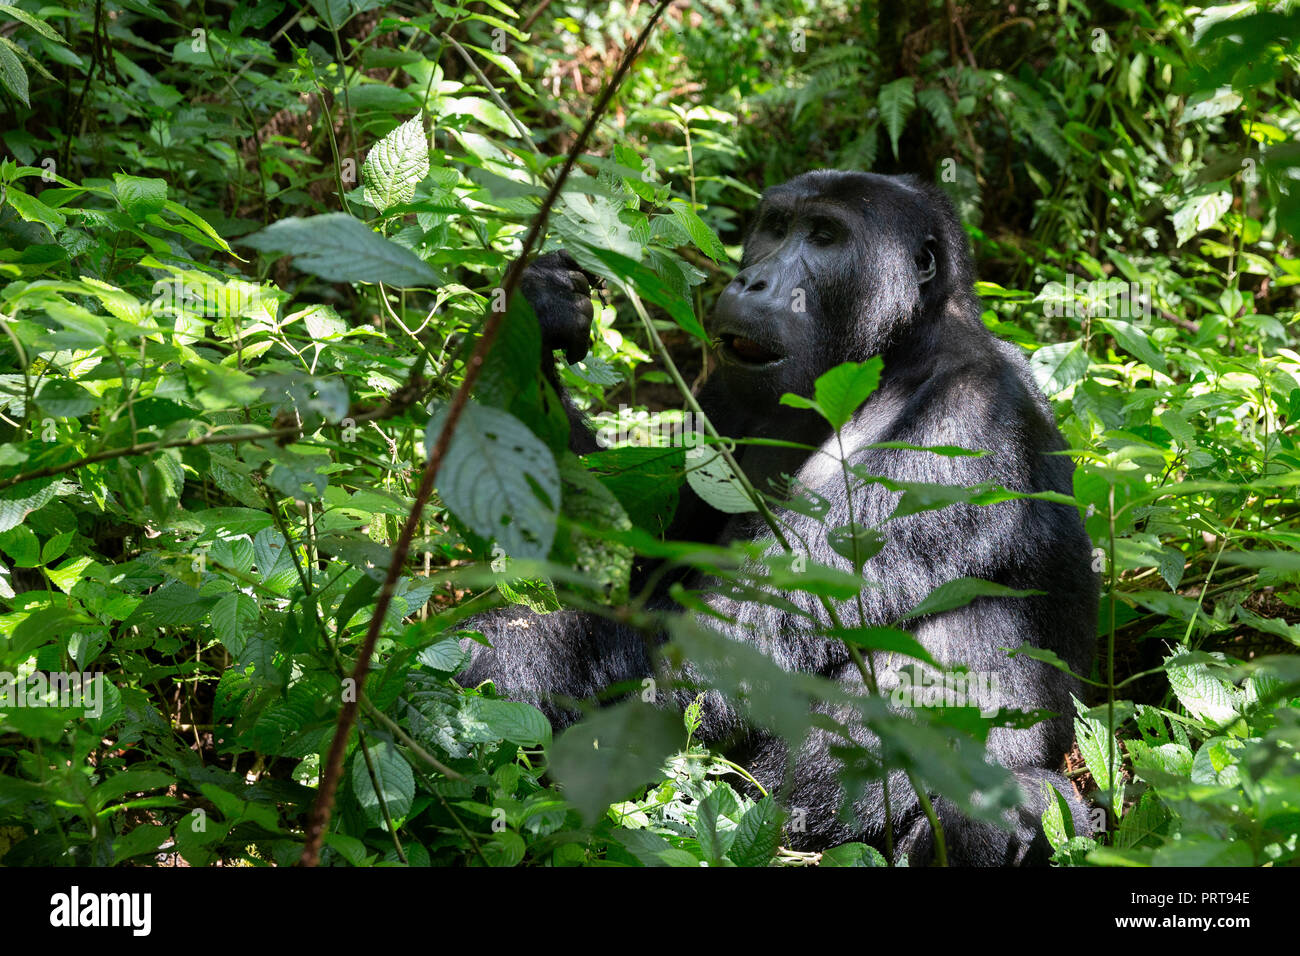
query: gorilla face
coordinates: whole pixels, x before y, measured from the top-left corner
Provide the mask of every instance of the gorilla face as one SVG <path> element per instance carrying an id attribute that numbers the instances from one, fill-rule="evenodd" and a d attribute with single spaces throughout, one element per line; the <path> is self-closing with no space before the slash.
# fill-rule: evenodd
<path id="1" fill-rule="evenodd" d="M 746 241 L 740 271 L 720 296 L 708 329 L 717 346 L 721 376 L 731 393 L 775 399 L 786 391 L 809 395 L 817 376 L 846 359 L 860 361 L 887 350 L 903 328 L 938 310 L 929 308 L 937 297 L 948 295 L 969 271 L 964 236 L 943 193 L 903 177 L 818 170 L 766 191 Z"/>

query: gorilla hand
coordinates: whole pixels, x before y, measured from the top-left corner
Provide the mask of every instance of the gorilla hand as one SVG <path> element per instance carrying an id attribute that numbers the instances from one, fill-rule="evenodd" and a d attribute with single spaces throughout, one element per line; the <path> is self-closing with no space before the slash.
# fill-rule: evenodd
<path id="1" fill-rule="evenodd" d="M 535 311 L 541 331 L 544 362 L 555 349 L 563 349 L 567 362 L 576 363 L 588 353 L 593 312 L 590 296 L 590 283 L 595 277 L 581 269 L 576 261 L 563 250 L 537 257 L 525 270 L 520 281 L 520 290 Z"/>

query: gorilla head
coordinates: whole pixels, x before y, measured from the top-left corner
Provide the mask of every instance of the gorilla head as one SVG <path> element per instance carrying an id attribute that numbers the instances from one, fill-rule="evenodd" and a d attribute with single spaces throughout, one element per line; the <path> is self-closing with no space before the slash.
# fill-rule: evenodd
<path id="1" fill-rule="evenodd" d="M 964 233 L 943 191 L 908 177 L 825 170 L 803 174 L 766 192 L 746 238 L 740 271 L 720 296 L 708 328 L 718 347 L 720 372 L 730 391 L 775 400 L 784 392 L 810 394 L 815 378 L 843 360 L 861 361 L 932 333 L 934 320 L 946 313 L 968 314 L 972 303 L 970 262 Z"/>

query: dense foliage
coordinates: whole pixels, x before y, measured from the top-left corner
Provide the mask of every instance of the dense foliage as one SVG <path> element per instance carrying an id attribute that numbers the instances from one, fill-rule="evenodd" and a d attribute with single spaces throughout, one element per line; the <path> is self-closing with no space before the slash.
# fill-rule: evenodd
<path id="1" fill-rule="evenodd" d="M 704 568 L 768 601 L 794 589 L 843 600 L 864 585 L 860 577 L 775 556 L 660 541 L 683 480 L 741 508 L 751 495 L 716 451 L 690 458 L 670 432 L 709 361 L 699 316 L 734 269 L 744 211 L 763 187 L 815 166 L 919 172 L 950 190 L 971 232 L 989 328 L 1027 350 L 1079 466 L 1073 502 L 1085 513 L 1103 583 L 1100 654 L 1079 705 L 1070 775 L 1100 810 L 1096 837 L 1077 836 L 1059 811 L 1043 820 L 1061 864 L 1288 864 L 1300 859 L 1300 544 L 1296 287 L 1300 280 L 1300 9 L 1250 2 L 1196 9 L 1168 2 L 748 3 L 671 4 L 618 89 L 546 217 L 545 250 L 563 246 L 605 282 L 590 354 L 559 374 L 616 445 L 579 460 L 539 367 L 537 330 L 519 295 L 503 316 L 503 277 L 605 85 L 656 5 L 480 2 L 243 1 L 15 0 L 0 6 L 0 355 L 0 856 L 5 864 L 294 863 L 343 702 L 360 702 L 322 860 L 329 864 L 883 865 L 876 850 L 851 844 L 819 856 L 783 850 L 781 795 L 759 793 L 746 770 L 692 740 L 696 717 L 653 709 L 636 689 L 555 739 L 539 711 L 457 683 L 465 618 L 491 605 L 584 606 L 652 630 L 662 626 L 628 582 L 637 554 Z M 1042 715 L 924 706 L 904 718 L 869 696 L 856 702 L 881 740 L 873 751 L 845 745 L 850 783 L 897 770 L 976 815 L 993 816 L 1014 797 L 979 747 L 989 728 Z M 678 617 L 664 655 L 726 660 L 752 721 L 797 742 L 812 726 L 807 701 L 842 695 Z M 428 457 L 481 332 L 494 311 L 501 325 L 409 545 L 397 549 Z M 870 370 L 845 365 L 824 378 L 814 403 L 837 428 L 875 384 Z M 906 488 L 899 512 L 1002 499 L 997 488 Z M 894 627 L 826 635 L 868 651 L 922 656 L 903 619 Z M 393 561 L 401 561 L 363 689 L 349 682 Z M 972 601 L 991 586 L 963 580 L 936 592 L 908 618 Z M 87 709 L 32 676 L 100 674 Z M 851 526 L 833 536 L 856 563 L 873 530 Z"/>

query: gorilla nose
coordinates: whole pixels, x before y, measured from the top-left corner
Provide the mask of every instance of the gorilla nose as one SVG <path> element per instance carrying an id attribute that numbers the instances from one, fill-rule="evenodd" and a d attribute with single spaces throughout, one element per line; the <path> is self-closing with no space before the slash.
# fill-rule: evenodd
<path id="1" fill-rule="evenodd" d="M 742 293 L 755 293 L 765 291 L 768 287 L 768 283 L 766 279 L 761 277 L 746 277 L 742 272 L 734 278 L 731 284 L 736 287 L 735 291 Z"/>

